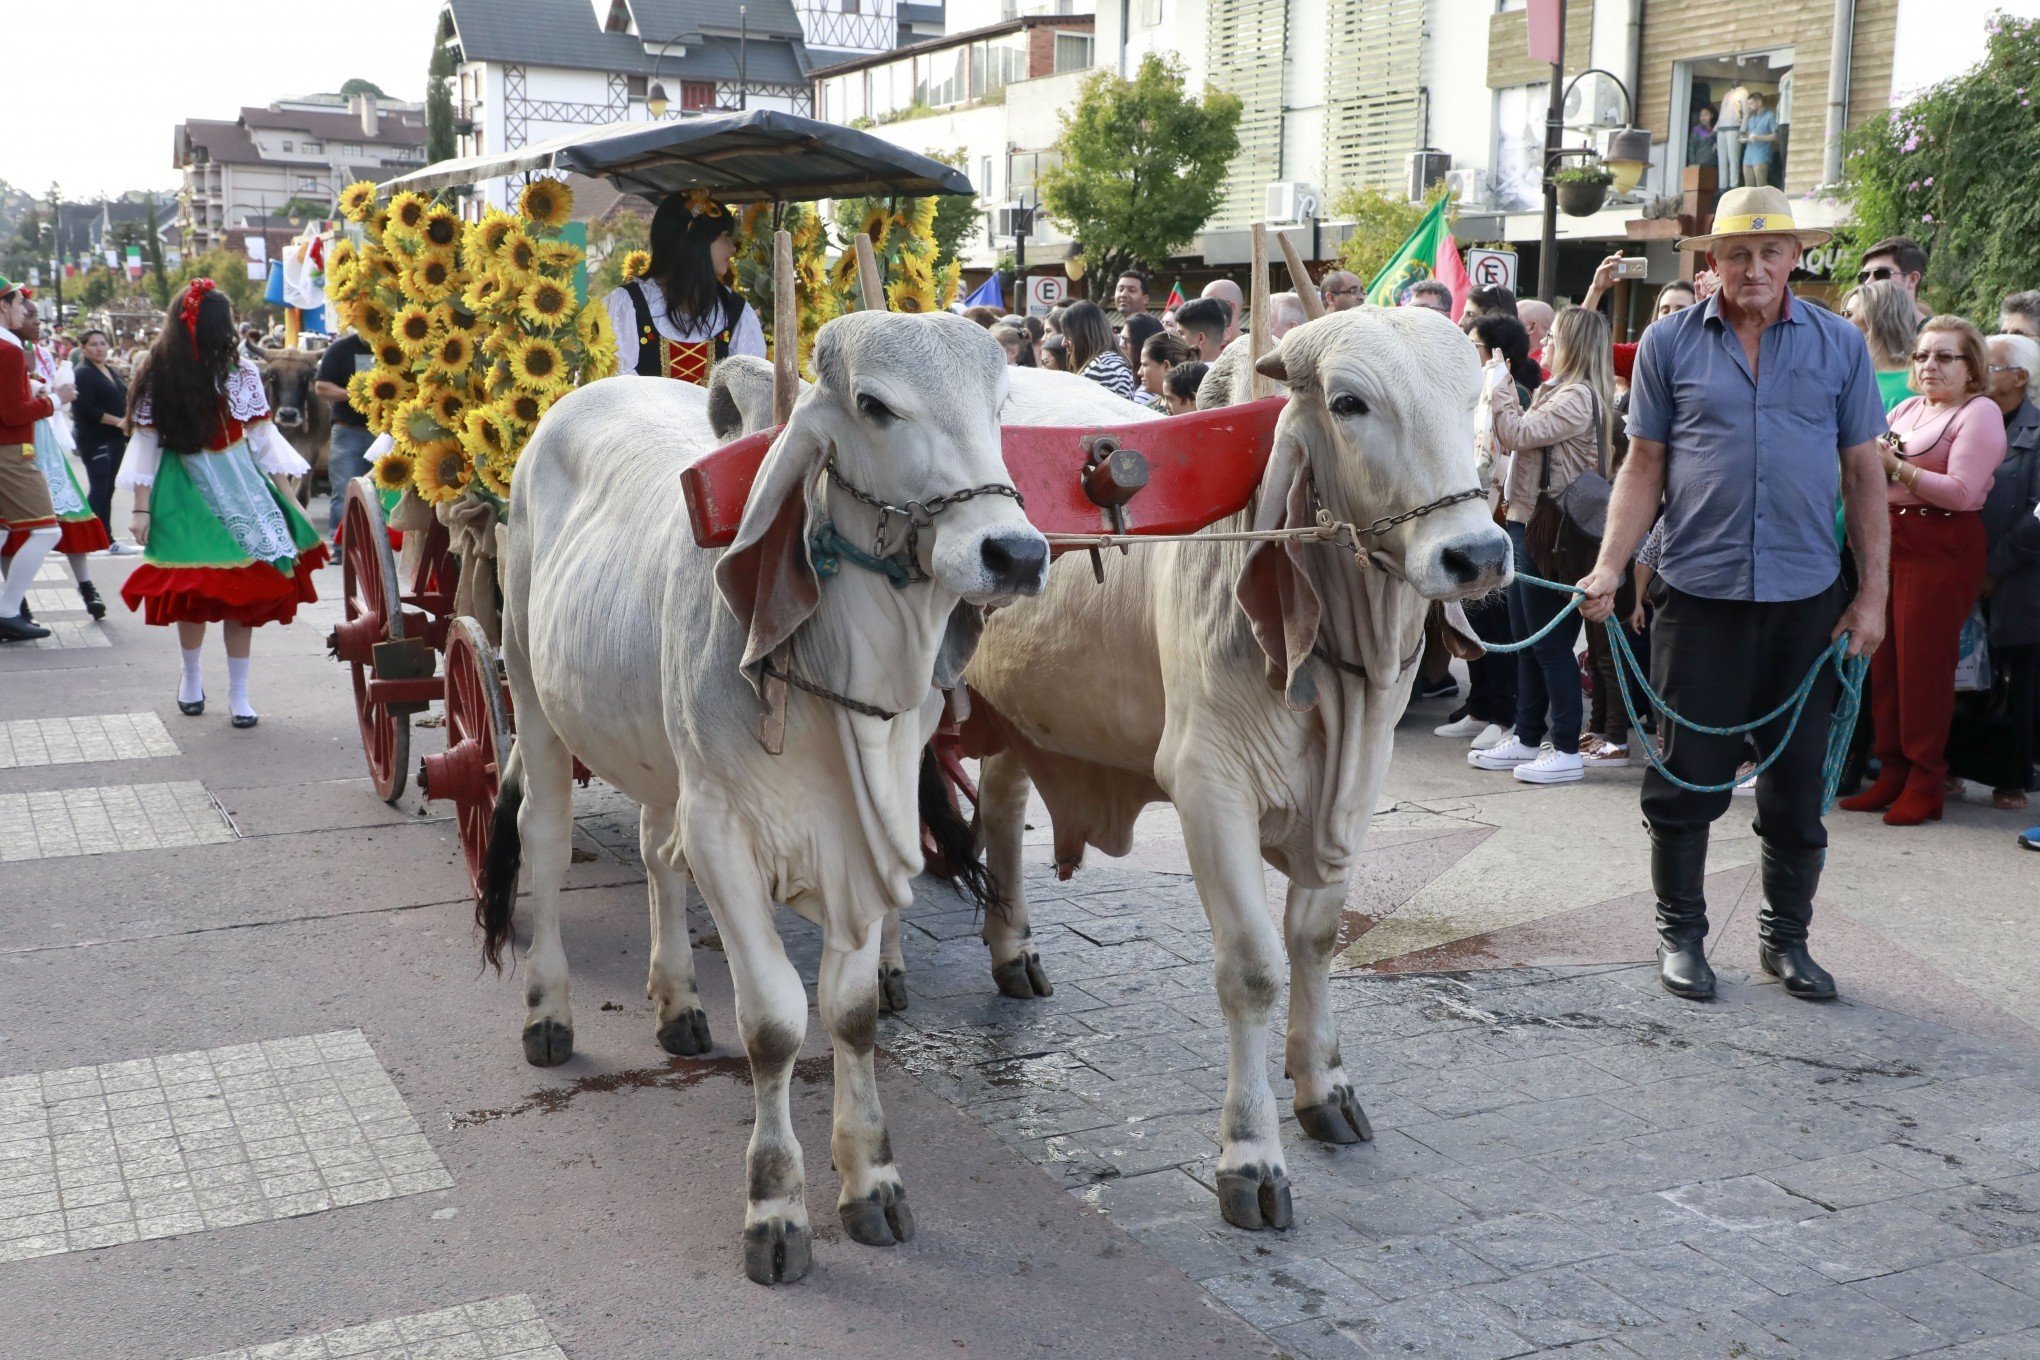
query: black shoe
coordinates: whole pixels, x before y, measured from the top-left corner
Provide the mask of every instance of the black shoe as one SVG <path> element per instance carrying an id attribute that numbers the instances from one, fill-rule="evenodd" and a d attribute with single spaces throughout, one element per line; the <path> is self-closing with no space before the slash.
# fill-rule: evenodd
<path id="1" fill-rule="evenodd" d="M 254 714 L 242 715 L 231 715 L 231 725 L 237 729 L 247 729 L 255 727 L 259 722 L 259 716 Z"/>
<path id="2" fill-rule="evenodd" d="M 1434 684 L 1424 684 L 1420 679 L 1416 697 L 1420 700 L 1429 700 L 1456 697 L 1459 691 L 1456 681 L 1448 677 Z"/>
<path id="3" fill-rule="evenodd" d="M 19 617 L 0 618 L 0 643 L 35 640 L 50 637 L 49 630 Z"/>
<path id="4" fill-rule="evenodd" d="M 28 604 L 24 598 L 16 618 L 25 623 L 34 624 L 34 617 Z"/>
<path id="5" fill-rule="evenodd" d="M 96 588 L 96 584 L 90 581 L 78 583 L 78 591 L 90 616 L 95 620 L 103 620 L 107 613 L 107 607 Z"/>
<path id="6" fill-rule="evenodd" d="M 1780 849 L 1767 841 L 1762 844 L 1760 870 L 1764 901 L 1758 915 L 1759 963 L 1765 972 L 1779 979 L 1788 994 L 1803 1000 L 1832 1000 L 1838 995 L 1832 976 L 1811 958 L 1806 942 L 1825 853 L 1823 849 Z"/>
<path id="7" fill-rule="evenodd" d="M 1651 880 L 1657 900 L 1656 921 L 1660 942 L 1657 951 L 1661 984 L 1672 994 L 1691 1000 L 1713 999 L 1717 981 L 1703 949 L 1707 928 L 1704 877 L 1708 838 L 1708 830 L 1667 830 L 1651 827 Z"/>
<path id="8" fill-rule="evenodd" d="M 205 699 L 203 694 L 199 700 L 192 702 L 178 700 L 177 705 L 180 712 L 186 716 L 201 716 L 205 709 Z"/>

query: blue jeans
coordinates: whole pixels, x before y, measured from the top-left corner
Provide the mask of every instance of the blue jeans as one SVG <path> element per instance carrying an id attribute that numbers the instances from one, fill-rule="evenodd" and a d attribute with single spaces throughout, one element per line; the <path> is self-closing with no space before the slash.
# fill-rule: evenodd
<path id="1" fill-rule="evenodd" d="M 366 452 L 374 441 L 374 434 L 364 427 L 336 423 L 332 426 L 328 459 L 328 477 L 331 493 L 329 511 L 329 535 L 338 529 L 344 507 L 346 483 L 370 470 Z"/>
<path id="2" fill-rule="evenodd" d="M 1555 751 L 1577 754 L 1584 712 L 1583 697 L 1575 648 L 1582 622 L 1576 612 L 1533 646 L 1517 654 L 1517 701 L 1515 729 L 1518 740 L 1534 749 L 1548 737 Z M 1566 603 L 1567 595 L 1518 580 L 1508 588 L 1509 611 L 1516 639 L 1527 638 L 1548 623 Z M 1513 522 L 1508 525 L 1516 571 L 1556 580 L 1535 562 L 1525 542 L 1527 526 Z"/>

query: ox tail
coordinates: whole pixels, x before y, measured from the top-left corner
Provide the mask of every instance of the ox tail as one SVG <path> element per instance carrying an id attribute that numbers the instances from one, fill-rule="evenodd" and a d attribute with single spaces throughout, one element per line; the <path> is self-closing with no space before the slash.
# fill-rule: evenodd
<path id="1" fill-rule="evenodd" d="M 482 887 L 476 902 L 476 921 L 483 933 L 484 963 L 500 972 L 503 947 L 510 940 L 521 859 L 518 814 L 526 792 L 521 748 L 514 745 L 502 775 L 491 821 L 489 842 L 484 858 Z"/>
<path id="2" fill-rule="evenodd" d="M 960 813 L 931 743 L 923 752 L 919 775 L 918 798 L 921 823 L 939 854 L 935 872 L 979 910 L 987 908 L 996 898 L 996 882 L 979 855 L 972 826 Z"/>

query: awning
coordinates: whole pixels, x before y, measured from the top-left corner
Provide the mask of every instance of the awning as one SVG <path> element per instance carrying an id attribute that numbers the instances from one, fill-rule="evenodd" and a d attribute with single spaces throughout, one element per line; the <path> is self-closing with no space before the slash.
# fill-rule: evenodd
<path id="1" fill-rule="evenodd" d="M 444 160 L 378 185 L 381 195 L 407 190 L 429 192 L 526 172 L 569 171 L 610 180 L 618 189 L 654 199 L 702 187 L 724 202 L 797 201 L 870 195 L 975 194 L 964 172 L 858 130 L 774 110 L 649 122 L 629 122 L 585 129 L 506 153 Z"/>

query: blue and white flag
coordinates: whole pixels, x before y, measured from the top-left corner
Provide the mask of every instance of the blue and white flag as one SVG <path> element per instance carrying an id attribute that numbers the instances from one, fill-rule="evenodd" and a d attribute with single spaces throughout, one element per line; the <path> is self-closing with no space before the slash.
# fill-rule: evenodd
<path id="1" fill-rule="evenodd" d="M 1000 284 L 1000 272 L 995 270 L 986 281 L 964 300 L 965 307 L 984 305 L 998 309 L 1002 314 L 1006 311 Z"/>

